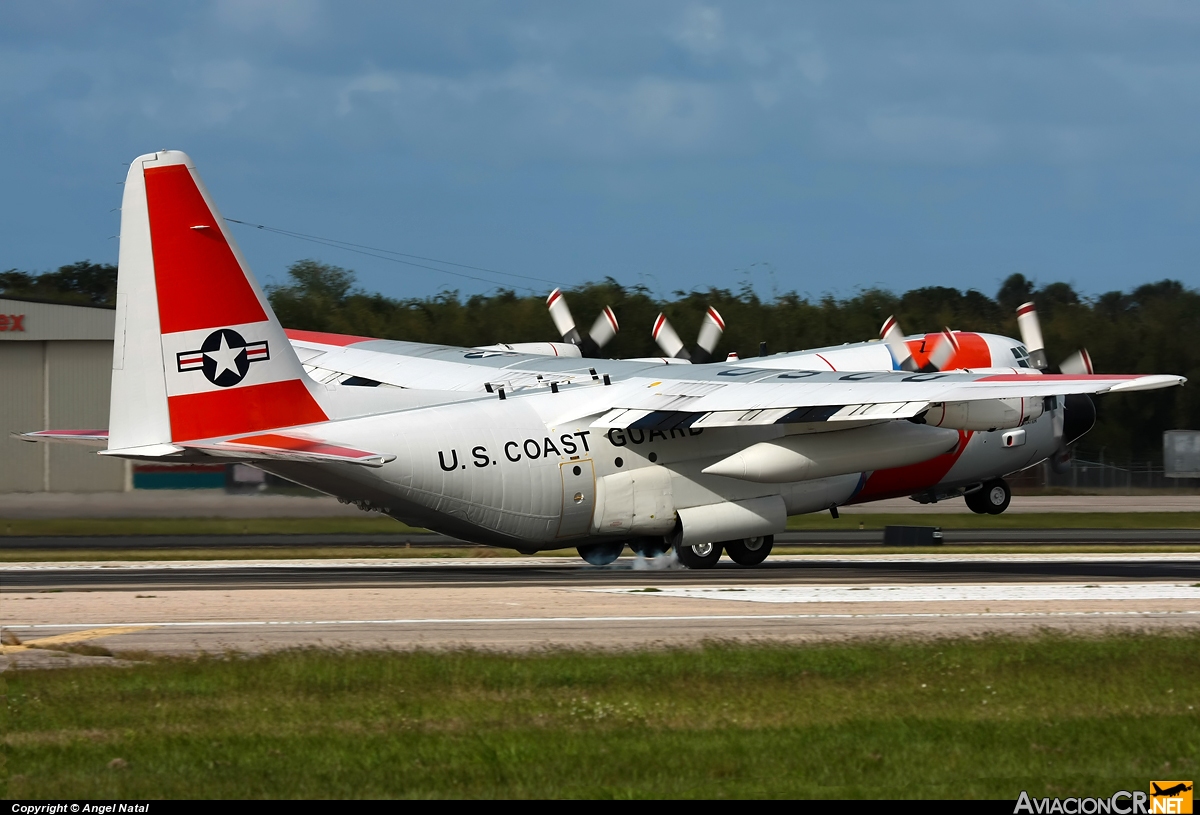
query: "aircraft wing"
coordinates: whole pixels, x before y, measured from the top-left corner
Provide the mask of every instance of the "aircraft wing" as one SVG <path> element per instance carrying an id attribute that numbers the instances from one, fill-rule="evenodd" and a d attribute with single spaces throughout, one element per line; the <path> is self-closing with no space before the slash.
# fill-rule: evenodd
<path id="1" fill-rule="evenodd" d="M 527 388 L 542 389 L 552 380 L 571 388 L 595 384 L 608 373 L 614 386 L 596 389 L 595 396 L 575 403 L 559 422 L 600 414 L 595 428 L 695 428 L 827 422 L 856 423 L 915 418 L 934 404 L 1157 389 L 1182 384 L 1186 379 L 1173 375 L 1087 375 L 944 372 L 784 370 L 717 364 L 701 366 L 666 365 L 647 360 L 582 360 L 291 331 L 288 336 L 312 375 L 326 382 L 348 376 L 402 387 L 454 391 L 483 391 L 488 384 L 503 386 L 512 394 Z"/>
<path id="2" fill-rule="evenodd" d="M 910 374 L 901 372 L 842 373 L 832 372 L 787 372 L 750 382 L 735 380 L 730 382 L 671 380 L 630 380 L 612 394 L 607 411 L 592 425 L 598 428 L 646 428 L 711 427 L 820 422 L 859 422 L 914 418 L 934 404 L 1000 399 L 1029 399 L 1055 395 L 1086 394 L 1155 389 L 1183 384 L 1185 377 L 1170 375 L 980 375 L 961 373 Z"/>

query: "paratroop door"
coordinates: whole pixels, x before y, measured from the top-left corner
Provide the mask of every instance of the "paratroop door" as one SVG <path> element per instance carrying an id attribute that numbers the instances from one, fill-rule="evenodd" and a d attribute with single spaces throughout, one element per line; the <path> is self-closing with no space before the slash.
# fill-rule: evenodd
<path id="1" fill-rule="evenodd" d="M 593 462 L 588 459 L 564 463 L 560 466 L 563 502 L 560 527 L 557 534 L 559 538 L 579 536 L 589 534 L 595 503 L 595 480 Z"/>

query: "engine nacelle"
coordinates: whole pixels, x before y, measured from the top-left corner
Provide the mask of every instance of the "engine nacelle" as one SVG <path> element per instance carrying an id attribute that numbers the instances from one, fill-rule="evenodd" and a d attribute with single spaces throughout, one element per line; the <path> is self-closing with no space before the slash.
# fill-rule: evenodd
<path id="1" fill-rule="evenodd" d="M 932 406 L 923 417 L 927 425 L 961 430 L 984 431 L 1015 428 L 1039 418 L 1044 411 L 1044 399 L 1040 397 L 1028 398 L 994 399 L 939 403 Z"/>
<path id="2" fill-rule="evenodd" d="M 791 436 L 752 445 L 705 468 L 703 473 L 762 483 L 784 483 L 819 479 L 838 475 L 905 466 L 921 462 L 952 450 L 959 442 L 959 435 L 951 430 L 918 425 L 903 420 L 858 428 L 821 433 Z"/>

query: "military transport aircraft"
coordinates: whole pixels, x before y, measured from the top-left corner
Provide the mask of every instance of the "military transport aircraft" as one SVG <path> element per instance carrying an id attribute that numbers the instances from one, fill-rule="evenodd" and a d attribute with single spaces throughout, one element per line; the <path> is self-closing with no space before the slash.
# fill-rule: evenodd
<path id="1" fill-rule="evenodd" d="M 599 360 L 582 357 L 579 343 L 542 343 L 469 349 L 282 329 L 187 154 L 165 150 L 134 159 L 124 187 L 109 429 L 24 433 L 29 440 L 70 440 L 103 445 L 100 455 L 159 462 L 240 460 L 365 508 L 466 540 L 532 552 L 574 546 L 589 563 L 611 563 L 627 545 L 639 552 L 674 550 L 687 568 L 712 567 L 724 553 L 742 566 L 762 563 L 789 516 L 898 495 L 957 495 L 1055 454 L 1072 440 L 1070 399 L 1077 395 L 1162 388 L 1184 382 L 1176 375 L 1044 374 L 1012 363 L 1014 341 L 961 333 L 950 336 L 967 366 L 903 341 L 705 365 L 668 365 L 669 360 Z M 610 317 L 602 314 L 592 332 L 605 332 Z"/>

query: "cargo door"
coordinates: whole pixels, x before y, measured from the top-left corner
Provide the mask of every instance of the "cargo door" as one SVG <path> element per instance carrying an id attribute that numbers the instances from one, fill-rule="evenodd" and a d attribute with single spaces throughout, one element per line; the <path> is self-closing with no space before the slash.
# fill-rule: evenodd
<path id="1" fill-rule="evenodd" d="M 560 465 L 562 480 L 562 506 L 561 521 L 557 537 L 564 538 L 586 535 L 590 533 L 595 503 L 595 479 L 593 462 L 589 460 L 577 460 Z"/>

